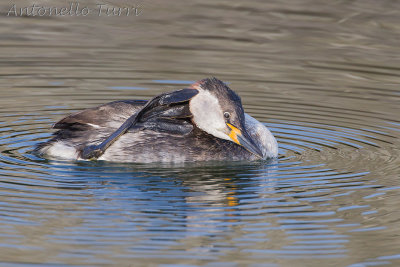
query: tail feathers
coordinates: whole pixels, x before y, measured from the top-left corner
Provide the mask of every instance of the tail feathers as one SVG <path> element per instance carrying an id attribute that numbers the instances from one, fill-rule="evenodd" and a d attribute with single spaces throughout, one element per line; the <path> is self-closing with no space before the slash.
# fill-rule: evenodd
<path id="1" fill-rule="evenodd" d="M 35 152 L 42 156 L 46 156 L 63 159 L 68 160 L 75 160 L 79 158 L 79 152 L 75 147 L 71 146 L 66 143 L 62 141 L 50 141 L 38 145 L 36 149 L 35 148 Z"/>

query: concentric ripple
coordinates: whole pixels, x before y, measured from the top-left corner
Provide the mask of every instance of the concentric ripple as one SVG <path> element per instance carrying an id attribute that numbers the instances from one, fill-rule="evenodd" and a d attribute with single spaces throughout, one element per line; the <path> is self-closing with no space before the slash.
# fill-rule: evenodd
<path id="1" fill-rule="evenodd" d="M 35 145 L 51 137 L 50 124 L 74 110 L 67 106 L 27 106 L 30 114 L 2 109 L 0 170 L 1 182 L 0 218 L 2 230 L 1 238 L 4 261 L 12 261 L 17 256 L 23 261 L 31 260 L 77 264 L 83 261 L 92 264 L 106 264 L 136 260 L 157 262 L 192 261 L 229 261 L 230 254 L 245 261 L 273 263 L 280 260 L 309 261 L 323 259 L 333 262 L 347 259 L 354 248 L 350 243 L 358 236 L 368 231 L 371 242 L 384 237 L 390 238 L 394 230 L 389 224 L 380 222 L 380 209 L 397 188 L 376 176 L 383 172 L 388 176 L 398 168 L 395 146 L 399 141 L 396 135 L 400 130 L 398 121 L 384 118 L 384 114 L 375 114 L 354 110 L 340 110 L 320 105 L 308 106 L 301 102 L 280 102 L 279 96 L 269 96 L 266 106 L 254 104 L 249 110 L 269 127 L 280 143 L 280 159 L 262 163 L 238 163 L 226 164 L 196 163 L 176 165 L 142 165 L 51 161 L 40 158 L 30 152 Z M 156 85 L 164 86 L 191 83 L 183 81 L 155 80 Z M 242 100 L 248 106 L 247 95 L 260 99 L 266 94 L 244 91 Z M 16 247 L 24 251 L 23 255 L 16 251 Z"/>
<path id="2" fill-rule="evenodd" d="M 328 4 L 316 1 L 277 2 L 255 1 L 155 1 L 146 2 L 143 16 L 136 18 L 61 17 L 57 18 L 0 17 L 0 259 L 1 264 L 15 264 L 152 266 L 172 264 L 210 266 L 359 266 L 400 264 L 399 227 L 400 120 L 399 65 L 399 3 L 395 1 L 336 1 Z M 212 76 L 222 79 L 241 96 L 245 110 L 267 126 L 278 139 L 280 158 L 266 162 L 159 164 L 121 164 L 101 162 L 69 162 L 43 159 L 31 152 L 35 145 L 52 137 L 51 125 L 65 115 L 85 108 L 120 99 L 147 99 L 161 92 L 183 88 L 194 81 Z M 0 10 L 7 10 L 7 4 L 1 3 Z"/>

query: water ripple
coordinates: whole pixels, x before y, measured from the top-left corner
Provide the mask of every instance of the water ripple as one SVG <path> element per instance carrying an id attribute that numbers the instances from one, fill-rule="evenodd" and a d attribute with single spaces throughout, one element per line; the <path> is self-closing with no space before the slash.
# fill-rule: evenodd
<path id="1" fill-rule="evenodd" d="M 147 15 L 133 21 L 117 18 L 89 21 L 82 17 L 43 20 L 39 18 L 0 18 L 0 76 L 2 80 L 0 105 L 0 260 L 2 264 L 13 263 L 91 265 L 129 265 L 133 262 L 144 265 L 171 264 L 199 265 L 300 266 L 340 265 L 359 266 L 386 264 L 399 265 L 398 224 L 400 145 L 398 44 L 396 37 L 400 32 L 398 11 L 400 6 L 394 1 L 364 2 L 335 1 L 330 4 L 305 1 L 290 4 L 260 1 L 215 3 L 209 1 L 165 4 L 157 1 L 148 4 Z M 246 111 L 269 127 L 279 142 L 279 158 L 273 161 L 252 163 L 121 164 L 101 162 L 71 162 L 43 159 L 32 153 L 33 146 L 51 137 L 51 125 L 68 113 L 119 99 L 148 99 L 161 92 L 183 88 L 195 81 L 210 76 L 215 76 L 227 82 L 241 97 Z"/>
<path id="2" fill-rule="evenodd" d="M 28 115 L 2 111 L 6 122 L 1 125 L 0 188 L 2 197 L 0 213 L 1 224 L 29 227 L 43 227 L 50 224 L 59 226 L 57 232 L 41 233 L 40 238 L 48 238 L 52 247 L 69 247 L 59 259 L 79 252 L 94 257 L 88 260 L 92 263 L 108 263 L 107 259 L 94 260 L 111 247 L 126 247 L 128 254 L 120 251 L 119 256 L 130 258 L 153 256 L 160 258 L 180 257 L 184 240 L 209 239 L 216 247 L 203 249 L 203 256 L 196 256 L 197 251 L 186 251 L 184 258 L 195 257 L 200 260 L 208 260 L 223 256 L 230 251 L 236 251 L 233 242 L 249 257 L 260 259 L 276 258 L 289 259 L 319 258 L 330 259 L 346 257 L 349 252 L 346 246 L 352 233 L 385 231 L 387 226 L 354 224 L 342 214 L 350 212 L 355 216 L 376 218 L 376 204 L 369 202 L 386 196 L 383 186 L 365 177 L 371 177 L 371 173 L 377 173 L 382 166 L 380 154 L 398 141 L 395 136 L 399 126 L 393 123 L 390 129 L 384 128 L 381 117 L 356 110 L 336 113 L 334 107 L 304 106 L 288 102 L 277 106 L 273 97 L 268 106 L 252 106 L 255 115 L 269 114 L 265 122 L 277 138 L 280 145 L 280 157 L 278 161 L 269 163 L 220 165 L 205 163 L 196 163 L 179 166 L 159 166 L 112 164 L 107 163 L 50 161 L 39 158 L 31 153 L 33 147 L 38 143 L 51 137 L 48 128 L 60 115 L 72 112 L 68 105 L 43 106 L 43 109 Z M 360 170 L 352 168 L 337 170 L 324 160 L 312 160 L 313 164 L 306 164 L 315 156 L 325 158 L 348 161 L 344 166 L 349 167 L 356 161 L 368 159 L 374 161 L 373 167 Z M 18 231 L 7 229 L 1 237 L 10 249 L 23 241 L 27 251 L 36 249 L 29 237 L 18 235 Z M 264 243 L 278 240 L 286 240 L 276 249 L 262 248 Z M 348 203 L 347 199 L 354 194 L 364 195 L 356 204 Z M 156 80 L 162 84 L 188 84 L 188 81 Z M 366 151 L 374 149 L 374 155 L 362 153 L 348 153 L 353 150 Z M 372 120 L 380 121 L 377 125 L 368 124 Z M 112 91 L 126 88 L 110 87 Z M 166 254 L 160 255 L 160 251 L 166 249 Z M 294 110 L 303 112 L 294 114 Z"/>

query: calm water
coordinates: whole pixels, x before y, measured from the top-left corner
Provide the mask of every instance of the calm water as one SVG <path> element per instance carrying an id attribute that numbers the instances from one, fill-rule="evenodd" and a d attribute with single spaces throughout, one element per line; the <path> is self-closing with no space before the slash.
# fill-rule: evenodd
<path id="1" fill-rule="evenodd" d="M 35 263 L 91 265 L 106 264 L 139 266 L 171 264 L 217 266 L 357 266 L 400 265 L 400 3 L 396 1 L 281 1 L 274 3 L 263 1 L 169 1 L 153 0 L 142 3 L 140 16 L 120 17 L 89 16 L 83 17 L 7 17 L 8 2 L 0 5 L 0 263 Z M 276 136 L 280 145 L 279 160 L 265 163 L 143 165 L 55 161 L 38 158 L 30 152 L 36 144 L 50 138 L 52 123 L 74 111 L 119 99 L 147 99 L 160 92 L 182 88 L 191 82 L 213 75 L 225 81 L 242 96 L 246 111 L 267 125 Z M 44 5 L 67 5 L 60 1 L 35 1 Z M 107 1 L 112 5 L 124 6 L 133 1 Z M 13 1 L 20 7 L 34 2 Z"/>

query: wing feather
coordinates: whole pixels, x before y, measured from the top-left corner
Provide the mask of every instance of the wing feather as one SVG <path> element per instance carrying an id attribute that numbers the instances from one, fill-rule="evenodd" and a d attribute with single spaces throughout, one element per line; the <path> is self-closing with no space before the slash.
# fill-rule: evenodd
<path id="1" fill-rule="evenodd" d="M 53 125 L 53 129 L 65 129 L 77 131 L 83 131 L 93 129 L 106 127 L 115 128 L 122 124 L 123 122 L 133 114 L 139 111 L 141 108 L 147 101 L 141 100 L 123 100 L 121 101 L 116 101 L 104 104 L 96 107 L 90 108 L 84 110 L 67 116 L 62 119 Z"/>

